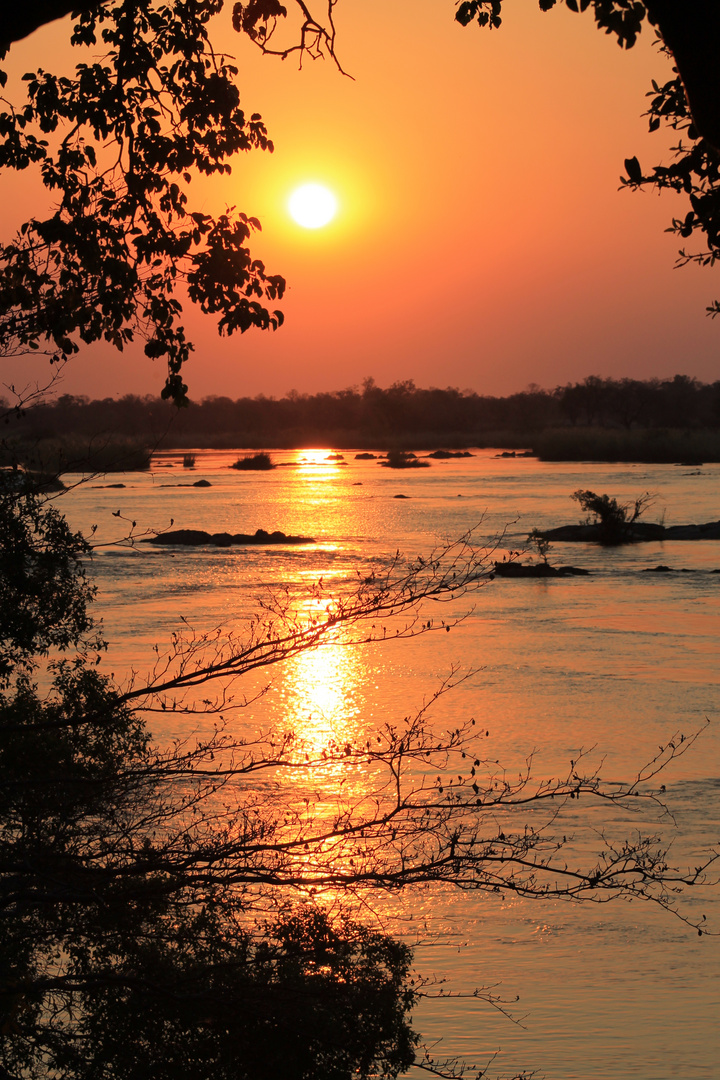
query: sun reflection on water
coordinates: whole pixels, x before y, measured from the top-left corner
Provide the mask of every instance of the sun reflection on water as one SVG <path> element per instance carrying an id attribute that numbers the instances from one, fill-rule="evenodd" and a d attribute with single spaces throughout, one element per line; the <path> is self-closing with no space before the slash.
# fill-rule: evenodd
<path id="1" fill-rule="evenodd" d="M 295 463 L 301 473 L 310 474 L 320 479 L 327 479 L 336 476 L 345 463 L 344 455 L 327 448 L 316 448 L 297 451 Z"/>
<path id="2" fill-rule="evenodd" d="M 289 662 L 283 676 L 282 697 L 284 718 L 288 726 L 311 752 L 321 752 L 329 743 L 355 739 L 358 734 L 361 722 L 360 713 L 360 689 L 366 676 L 362 659 L 358 650 L 345 648 L 340 644 L 329 644 L 316 650 L 302 653 Z"/>

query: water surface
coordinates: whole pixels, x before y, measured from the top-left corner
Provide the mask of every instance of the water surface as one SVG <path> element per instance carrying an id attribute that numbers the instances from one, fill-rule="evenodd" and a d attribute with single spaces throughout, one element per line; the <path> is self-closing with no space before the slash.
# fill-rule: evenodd
<path id="1" fill-rule="evenodd" d="M 515 770 L 532 754 L 535 773 L 556 777 L 581 750 L 593 748 L 609 778 L 628 778 L 677 731 L 691 732 L 713 721 L 694 750 L 678 761 L 665 779 L 679 860 L 720 839 L 720 741 L 718 737 L 720 597 L 720 541 L 640 544 L 611 550 L 585 544 L 555 544 L 549 559 L 591 569 L 590 578 L 492 582 L 455 608 L 465 619 L 450 632 L 350 651 L 331 648 L 298 657 L 276 672 L 267 693 L 235 718 L 239 731 L 288 724 L 316 741 L 363 731 L 414 712 L 456 663 L 478 674 L 436 704 L 435 722 L 448 727 L 473 716 L 488 733 L 488 752 Z M 262 474 L 228 469 L 237 454 L 199 451 L 195 470 L 183 470 L 179 453 L 158 456 L 150 473 L 91 481 L 62 499 L 74 525 L 97 528 L 93 569 L 116 678 L 149 669 L 156 641 L 163 649 L 174 629 L 233 625 L 252 614 L 265 590 L 300 589 L 322 578 L 340 592 L 398 548 L 412 557 L 473 529 L 498 548 L 495 558 L 522 547 L 530 529 L 578 521 L 580 508 L 568 496 L 580 487 L 630 500 L 646 490 L 658 494 L 648 518 L 676 524 L 720 519 L 720 466 L 552 464 L 479 452 L 469 459 L 434 462 L 430 468 L 395 472 L 345 453 L 343 461 L 329 461 L 324 451 L 274 454 L 291 465 Z M 644 904 L 581 905 L 425 889 L 386 904 L 392 928 L 418 942 L 418 967 L 446 976 L 455 991 L 496 983 L 522 1021 L 521 1027 L 474 999 L 427 1001 L 414 1018 L 423 1032 L 479 1066 L 493 1055 L 498 1076 L 530 1068 L 554 1080 L 717 1080 L 719 1069 L 720 950 L 717 941 Z M 313 536 L 317 543 L 298 547 L 160 549 L 137 542 L 131 547 L 112 544 L 136 522 L 135 533 L 165 528 L 172 527 L 249 533 L 261 528 Z M 601 819 L 577 810 L 577 849 L 591 842 L 590 828 L 630 833 L 637 823 L 618 811 Z M 690 905 L 720 927 L 720 898 L 712 890 Z M 193 721 L 175 717 L 157 737 L 186 733 Z M 675 568 L 669 575 L 644 572 L 660 563 Z M 211 488 L 186 486 L 205 477 Z M 122 480 L 123 490 L 100 486 Z M 670 834 L 667 818 L 657 828 Z"/>

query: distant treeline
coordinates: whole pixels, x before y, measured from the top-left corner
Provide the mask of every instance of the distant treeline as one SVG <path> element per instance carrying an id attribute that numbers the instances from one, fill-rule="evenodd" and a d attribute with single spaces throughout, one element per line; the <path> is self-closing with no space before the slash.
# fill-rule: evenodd
<path id="1" fill-rule="evenodd" d="M 418 388 L 411 379 L 382 388 L 370 377 L 359 387 L 313 394 L 290 393 L 283 397 L 227 398 L 212 395 L 181 410 L 157 398 L 128 395 L 119 399 L 94 400 L 66 394 L 49 403 L 29 408 L 6 428 L 6 440 L 87 439 L 122 436 L 156 448 L 303 448 L 314 444 L 345 448 L 413 448 L 493 446 L 534 449 L 544 457 L 593 458 L 595 443 L 603 460 L 663 460 L 685 455 L 710 459 L 720 447 L 720 381 L 707 385 L 683 374 L 667 380 L 605 379 L 595 376 L 549 390 L 535 386 L 502 398 L 454 388 Z M 648 447 L 645 458 L 637 448 Z"/>

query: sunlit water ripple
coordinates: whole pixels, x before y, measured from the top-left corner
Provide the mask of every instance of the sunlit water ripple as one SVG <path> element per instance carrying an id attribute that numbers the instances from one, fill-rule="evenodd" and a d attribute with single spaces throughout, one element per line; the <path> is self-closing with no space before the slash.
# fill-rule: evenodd
<path id="1" fill-rule="evenodd" d="M 675 731 L 690 732 L 713 720 L 697 747 L 678 762 L 666 780 L 668 802 L 676 820 L 678 857 L 720 840 L 720 741 L 718 737 L 720 598 L 720 542 L 674 542 L 608 549 L 576 544 L 554 545 L 550 561 L 587 567 L 593 576 L 549 581 L 494 581 L 461 607 L 467 618 L 451 632 L 336 656 L 331 650 L 300 656 L 277 675 L 264 697 L 244 710 L 237 722 L 253 730 L 272 723 L 300 728 L 318 740 L 401 718 L 418 708 L 456 662 L 478 674 L 437 704 L 437 721 L 449 727 L 472 715 L 488 732 L 492 755 L 515 768 L 533 753 L 536 774 L 552 776 L 583 748 L 596 747 L 611 779 L 633 774 Z M 278 453 L 275 460 L 307 462 L 265 473 L 231 471 L 231 453 L 198 452 L 194 471 L 182 470 L 180 454 L 156 459 L 152 472 L 91 481 L 63 497 L 62 506 L 77 527 L 98 526 L 93 570 L 110 647 L 109 666 L 119 680 L 150 668 L 155 641 L 163 648 L 182 621 L 201 631 L 249 617 L 264 590 L 309 584 L 322 576 L 340 589 L 399 549 L 412 557 L 475 527 L 504 551 L 520 548 L 531 528 L 578 521 L 578 507 L 568 496 L 579 487 L 630 499 L 648 489 L 658 495 L 649 517 L 676 524 L 720 519 L 720 464 L 702 467 L 539 463 L 533 459 L 505 459 L 486 454 L 395 473 L 345 453 L 345 464 L 325 461 L 326 453 Z M 676 920 L 643 904 L 573 905 L 426 890 L 392 905 L 393 927 L 417 941 L 418 967 L 446 976 L 455 991 L 496 983 L 522 1021 L 521 1027 L 472 998 L 425 1002 L 414 1017 L 428 1038 L 443 1038 L 444 1050 L 480 1064 L 499 1050 L 494 1066 L 499 1076 L 530 1068 L 554 1080 L 716 1080 L 720 1075 L 720 950 L 717 939 L 697 936 Z M 318 543 L 304 547 L 157 549 L 138 543 L 132 548 L 110 545 L 135 521 L 137 531 L 167 528 L 172 518 L 175 527 L 251 532 L 258 528 L 313 536 Z M 716 890 L 691 903 L 691 913 L 702 910 L 720 931 L 720 901 Z M 178 719 L 158 737 L 187 733 L 190 721 Z M 659 564 L 695 571 L 660 575 L 643 572 Z M 633 829 L 620 813 L 604 826 Z M 205 477 L 211 488 L 180 487 Z M 100 486 L 123 480 L 123 490 Z"/>

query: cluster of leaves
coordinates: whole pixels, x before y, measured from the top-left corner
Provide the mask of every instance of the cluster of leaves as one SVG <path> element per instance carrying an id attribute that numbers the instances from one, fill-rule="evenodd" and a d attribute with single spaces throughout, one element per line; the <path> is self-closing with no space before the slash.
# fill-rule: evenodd
<path id="1" fill-rule="evenodd" d="M 168 376 L 163 395 L 184 404 L 187 391 L 180 372 L 192 349 L 180 320 L 182 287 L 202 310 L 216 316 L 220 333 L 279 327 L 283 314 L 264 305 L 282 298 L 285 283 L 251 255 L 247 243 L 260 222 L 232 209 L 217 217 L 189 209 L 187 189 L 194 173 L 230 173 L 229 159 L 239 151 L 273 148 L 259 114 L 245 115 L 235 81 L 237 69 L 213 49 L 206 24 L 223 7 L 222 0 L 175 0 L 168 4 L 139 0 L 91 6 L 79 14 L 72 37 L 74 47 L 103 48 L 103 58 L 77 64 L 74 77 L 60 77 L 42 70 L 26 75 L 27 103 L 0 113 L 0 166 L 19 170 L 38 165 L 46 188 L 57 195 L 57 208 L 46 219 L 34 218 L 25 224 L 14 241 L 0 248 L 0 351 L 47 350 L 54 361 L 64 360 L 85 344 L 103 339 L 121 350 L 136 337 L 144 338 L 146 355 L 167 360 Z"/>
<path id="2" fill-rule="evenodd" d="M 292 6 L 297 17 L 295 23 L 291 24 L 288 39 L 281 43 L 274 41 L 281 20 L 288 20 L 289 9 L 275 0 L 249 0 L 249 2 L 236 2 L 233 7 L 233 26 L 236 31 L 245 34 L 263 53 L 284 58 L 297 53 L 301 65 L 305 55 L 316 59 L 327 55 L 342 72 L 335 48 L 337 35 L 334 19 L 334 10 L 339 0 L 321 0 L 318 6 L 323 12 L 319 16 L 313 13 L 310 3 L 303 0 L 294 0 Z"/>
<path id="3" fill-rule="evenodd" d="M 643 170 L 637 156 L 625 161 L 626 176 L 621 177 L 621 184 L 631 188 L 650 186 L 660 191 L 668 190 L 689 196 L 690 208 L 684 217 L 674 218 L 669 230 L 684 240 L 700 236 L 704 247 L 691 253 L 683 247 L 679 252 L 678 266 L 694 262 L 702 266 L 713 266 L 720 257 L 720 151 L 706 139 L 699 136 L 689 108 L 681 77 L 677 76 L 661 85 L 653 80 L 648 113 L 650 130 L 655 131 L 665 124 L 680 136 L 672 151 L 674 160 L 668 165 L 658 165 L 648 172 Z M 710 315 L 720 314 L 720 301 L 714 301 L 707 309 Z"/>
<path id="4" fill-rule="evenodd" d="M 647 5 L 639 0 L 565 0 L 566 6 L 573 12 L 582 12 L 591 7 L 598 27 L 615 36 L 622 47 L 630 48 L 635 42 L 647 13 Z M 502 22 L 502 0 L 463 0 L 457 5 L 456 18 L 464 27 L 475 21 L 480 26 L 498 28 Z M 547 12 L 555 7 L 559 0 L 538 0 L 540 9 Z"/>

